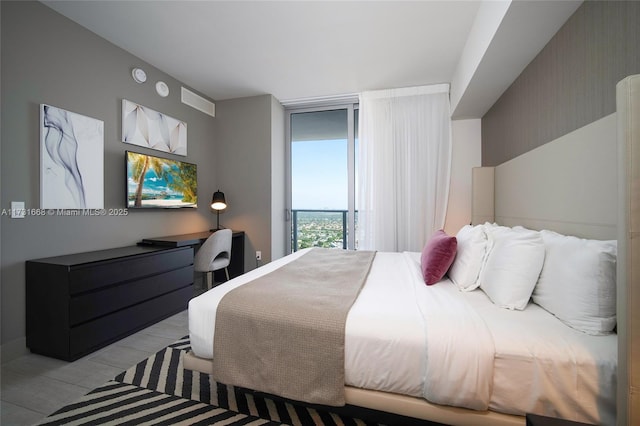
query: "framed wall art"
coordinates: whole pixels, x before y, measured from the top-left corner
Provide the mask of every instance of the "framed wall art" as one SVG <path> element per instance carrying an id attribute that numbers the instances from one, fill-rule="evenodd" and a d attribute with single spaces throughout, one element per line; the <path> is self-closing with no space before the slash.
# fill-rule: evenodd
<path id="1" fill-rule="evenodd" d="M 184 122 L 161 113 L 149 108 L 124 99 L 122 105 L 122 141 L 127 143 L 183 156 L 187 156 L 187 124 Z"/>
<path id="2" fill-rule="evenodd" d="M 40 207 L 44 209 L 104 209 L 104 122 L 99 120 L 45 104 L 40 104 Z"/>

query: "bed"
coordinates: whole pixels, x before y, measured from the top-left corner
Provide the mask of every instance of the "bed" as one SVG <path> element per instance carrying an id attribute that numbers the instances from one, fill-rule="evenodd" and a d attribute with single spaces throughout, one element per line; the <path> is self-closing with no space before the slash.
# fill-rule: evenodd
<path id="1" fill-rule="evenodd" d="M 618 344 L 627 353 L 627 342 L 619 343 L 617 333 L 588 334 L 571 326 L 539 304 L 529 300 L 523 309 L 506 309 L 496 304 L 490 290 L 460 291 L 459 284 L 445 276 L 433 286 L 425 286 L 420 253 L 376 253 L 365 282 L 346 319 L 344 353 L 345 403 L 448 424 L 465 425 L 524 424 L 524 413 L 531 412 L 599 424 L 616 424 L 620 419 L 620 405 L 634 415 L 627 401 L 628 382 L 625 375 L 623 388 L 618 381 L 618 368 L 626 375 L 627 363 L 619 367 Z M 512 232 L 540 230 L 583 241 L 615 240 L 621 243 L 617 269 L 625 271 L 630 249 L 626 243 L 628 224 L 618 230 L 618 205 L 617 184 L 616 129 L 619 117 L 612 115 L 496 168 L 492 173 L 495 177 L 494 219 Z M 192 300 L 189 306 L 189 326 L 193 351 L 185 357 L 185 368 L 211 373 L 217 305 L 225 294 L 309 254 L 301 251 L 244 274 Z M 479 347 L 486 352 L 472 364 L 464 352 L 449 349 L 457 344 Z M 453 346 L 426 343 L 429 334 L 444 334 Z M 618 295 L 626 292 L 631 273 L 618 274 Z M 432 325 L 437 317 L 448 326 L 443 333 L 424 326 L 426 320 Z M 629 318 L 617 318 L 625 334 L 633 329 L 635 318 Z M 465 363 L 477 370 L 468 384 L 469 375 L 455 375 Z M 426 353 L 430 360 L 441 358 L 447 367 L 425 367 Z M 474 332 L 455 337 L 453 330 L 462 327 L 473 327 Z M 576 141 L 593 144 L 587 149 L 573 150 Z M 549 192 L 549 181 L 555 176 L 560 183 Z M 576 161 L 576 151 L 588 157 Z M 444 346 L 444 351 L 432 353 L 427 351 Z M 536 171 L 545 168 L 544 179 Z M 522 187 L 514 189 L 514 182 L 522 182 Z M 460 317 L 457 306 L 467 312 Z M 425 317 L 425 311 L 431 312 L 436 317 Z M 396 320 L 379 320 L 396 315 Z M 622 414 L 624 424 L 627 420 L 627 411 Z M 622 142 L 625 147 L 631 138 L 625 138 Z M 493 226 L 477 224 L 469 228 Z"/>

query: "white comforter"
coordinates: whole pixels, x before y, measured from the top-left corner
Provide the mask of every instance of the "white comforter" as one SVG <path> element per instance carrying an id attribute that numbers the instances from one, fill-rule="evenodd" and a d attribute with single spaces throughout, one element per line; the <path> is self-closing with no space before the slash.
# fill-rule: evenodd
<path id="1" fill-rule="evenodd" d="M 377 253 L 366 285 L 349 313 L 346 326 L 345 366 L 347 384 L 364 388 L 410 394 L 423 397 L 432 402 L 481 410 L 488 409 L 493 373 L 494 345 L 490 334 L 481 318 L 465 301 L 456 296 L 458 292 L 450 285 L 425 286 L 420 272 L 419 257 L 414 253 Z"/>
<path id="2" fill-rule="evenodd" d="M 481 410 L 488 409 L 493 373 L 493 341 L 482 320 L 471 307 L 452 293 L 452 285 L 426 287 L 420 275 L 419 262 L 414 253 L 377 253 L 366 283 L 348 315 L 345 332 L 345 380 L 347 385 L 358 387 L 423 397 L 433 402 Z M 225 293 L 258 275 L 258 269 L 223 286 L 219 286 L 190 302 L 189 313 L 191 344 L 195 354 L 210 359 L 213 351 L 213 332 L 215 328 L 215 308 Z M 270 270 L 307 252 L 303 250 L 291 256 L 272 263 Z M 439 342 L 431 346 L 426 342 Z"/>
<path id="3" fill-rule="evenodd" d="M 378 252 L 366 283 L 347 317 L 345 351 L 345 380 L 347 385 L 426 398 L 431 402 L 477 409 L 487 409 L 520 415 L 530 412 L 592 423 L 615 424 L 615 403 L 617 348 L 617 335 L 590 336 L 569 328 L 533 302 L 523 311 L 511 311 L 494 306 L 481 289 L 465 293 L 461 292 L 447 279 L 429 287 L 425 286 L 420 274 L 419 253 L 390 253 Z M 197 356 L 208 359 L 212 356 L 216 306 L 226 292 L 303 255 L 307 251 L 303 250 L 242 275 L 191 300 L 189 304 L 189 323 L 192 349 Z"/>

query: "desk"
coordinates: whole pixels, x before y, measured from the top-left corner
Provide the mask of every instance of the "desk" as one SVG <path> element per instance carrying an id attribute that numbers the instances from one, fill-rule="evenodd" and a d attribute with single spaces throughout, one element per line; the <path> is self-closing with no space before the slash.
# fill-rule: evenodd
<path id="1" fill-rule="evenodd" d="M 148 238 L 142 240 L 138 245 L 159 246 L 174 247 L 197 246 L 203 243 L 212 233 L 211 231 L 204 231 L 194 233 Z M 233 231 L 232 242 L 231 257 L 230 264 L 228 268 L 230 278 L 236 277 L 244 273 L 244 231 Z M 215 271 L 215 281 L 225 281 L 224 271 Z"/>

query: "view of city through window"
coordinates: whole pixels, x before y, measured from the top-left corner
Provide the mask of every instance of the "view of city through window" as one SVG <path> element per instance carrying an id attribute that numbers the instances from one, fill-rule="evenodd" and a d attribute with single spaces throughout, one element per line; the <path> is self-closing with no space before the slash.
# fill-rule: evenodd
<path id="1" fill-rule="evenodd" d="M 293 142 L 292 149 L 292 242 L 293 251 L 309 247 L 346 248 L 347 180 L 346 140 L 327 140 L 323 141 L 315 141 Z"/>
<path id="2" fill-rule="evenodd" d="M 346 217 L 347 211 L 293 210 L 293 226 L 298 230 L 292 234 L 295 240 L 293 246 L 297 249 L 301 249 L 309 247 L 346 248 Z"/>
<path id="3" fill-rule="evenodd" d="M 310 247 L 347 248 L 349 211 L 348 190 L 349 173 L 348 148 L 349 139 L 347 133 L 348 113 L 347 109 L 336 109 L 291 114 L 291 195 L 292 199 L 291 232 L 292 251 Z"/>

